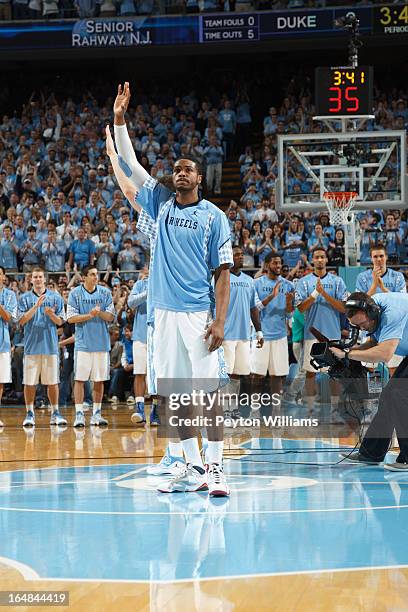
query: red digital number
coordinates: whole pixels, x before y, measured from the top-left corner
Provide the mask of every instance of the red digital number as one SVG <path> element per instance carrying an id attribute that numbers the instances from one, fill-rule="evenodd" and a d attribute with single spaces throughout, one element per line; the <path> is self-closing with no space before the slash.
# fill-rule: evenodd
<path id="1" fill-rule="evenodd" d="M 347 87 L 345 90 L 345 99 L 349 102 L 354 102 L 354 106 L 350 106 L 347 108 L 347 112 L 355 112 L 359 110 L 359 100 L 358 98 L 354 96 L 350 96 L 349 93 L 357 90 L 357 87 Z"/>
<path id="2" fill-rule="evenodd" d="M 336 97 L 332 97 L 328 99 L 330 103 L 335 103 L 335 106 L 331 106 L 329 109 L 329 112 L 334 113 L 339 112 L 341 109 L 341 101 L 342 103 L 341 97 L 342 91 L 340 87 L 330 87 L 329 90 L 337 93 Z M 347 88 L 350 89 L 354 89 L 352 88 Z"/>

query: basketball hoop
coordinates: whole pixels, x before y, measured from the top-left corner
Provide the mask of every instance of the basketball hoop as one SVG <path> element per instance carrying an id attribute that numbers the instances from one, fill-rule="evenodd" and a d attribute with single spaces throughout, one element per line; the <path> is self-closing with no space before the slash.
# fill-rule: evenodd
<path id="1" fill-rule="evenodd" d="M 328 191 L 323 194 L 329 213 L 330 219 L 330 223 L 335 226 L 338 225 L 346 225 L 353 222 L 353 218 L 349 219 L 349 214 L 354 206 L 358 195 L 358 192 L 336 192 Z"/>

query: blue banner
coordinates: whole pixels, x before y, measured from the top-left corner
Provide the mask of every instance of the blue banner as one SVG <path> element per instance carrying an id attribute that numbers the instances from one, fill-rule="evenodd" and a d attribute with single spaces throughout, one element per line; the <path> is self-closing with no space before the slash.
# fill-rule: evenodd
<path id="1" fill-rule="evenodd" d="M 240 14 L 236 13 L 207 14 L 187 16 L 147 17 L 131 17 L 111 19 L 88 19 L 75 21 L 32 22 L 0 24 L 0 51 L 83 48 L 119 48 L 161 46 L 170 46 L 223 43 L 269 41 L 283 37 L 309 37 L 317 35 L 345 35 L 344 29 L 335 28 L 333 20 L 351 11 L 359 18 L 361 32 L 365 34 L 380 33 L 387 35 L 408 35 L 408 4 L 380 7 L 370 6 L 281 11 L 269 11 Z"/>

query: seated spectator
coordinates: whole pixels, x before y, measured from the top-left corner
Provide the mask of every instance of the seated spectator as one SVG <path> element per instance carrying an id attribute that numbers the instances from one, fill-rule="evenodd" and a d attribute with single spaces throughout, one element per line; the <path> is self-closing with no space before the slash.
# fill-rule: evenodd
<path id="1" fill-rule="evenodd" d="M 121 278 L 126 281 L 132 279 L 136 281 L 137 275 L 135 271 L 141 269 L 141 261 L 135 249 L 132 245 L 132 241 L 130 239 L 126 239 L 123 244 L 124 248 L 119 252 L 117 260 L 118 265 L 121 272 Z"/>
<path id="2" fill-rule="evenodd" d="M 344 231 L 341 229 L 337 229 L 336 231 L 334 243 L 330 242 L 330 247 L 328 251 L 328 256 L 329 264 L 337 267 L 345 265 L 345 240 Z"/>
<path id="3" fill-rule="evenodd" d="M 112 243 L 108 237 L 108 232 L 106 229 L 102 229 L 99 235 L 99 242 L 96 246 L 96 266 L 99 272 L 100 271 L 112 270 L 113 262 L 113 258 L 115 254 L 114 247 Z"/>
<path id="4" fill-rule="evenodd" d="M 0 265 L 8 271 L 6 272 L 18 272 L 17 259 L 17 255 L 19 252 L 19 247 L 15 244 L 11 229 L 8 225 L 3 228 L 3 237 L 0 242 Z"/>
<path id="5" fill-rule="evenodd" d="M 30 272 L 32 268 L 40 265 L 40 262 L 42 250 L 42 245 L 41 241 L 36 238 L 36 228 L 33 226 L 29 226 L 27 229 L 27 238 L 23 243 L 20 249 L 20 256 L 23 263 L 23 272 Z"/>
<path id="6" fill-rule="evenodd" d="M 282 239 L 282 249 L 284 250 L 283 259 L 283 263 L 287 265 L 291 268 L 295 267 L 301 256 L 306 246 L 302 240 L 302 235 L 299 231 L 299 220 L 295 217 L 290 222 L 289 228 L 285 233 Z"/>
<path id="7" fill-rule="evenodd" d="M 241 246 L 243 253 L 243 267 L 254 267 L 255 263 L 255 253 L 256 249 L 255 242 L 251 239 L 250 232 L 249 228 L 242 228 L 242 235 Z"/>
<path id="8" fill-rule="evenodd" d="M 44 267 L 47 272 L 56 272 L 63 271 L 65 266 L 65 255 L 67 248 L 65 243 L 62 239 L 57 239 L 57 233 L 55 227 L 54 229 L 49 230 L 47 240 L 42 246 L 42 255 L 44 262 Z"/>
<path id="9" fill-rule="evenodd" d="M 321 223 L 316 223 L 313 235 L 308 239 L 307 244 L 307 248 L 310 261 L 311 259 L 313 250 L 317 247 L 323 248 L 326 252 L 329 246 L 329 238 L 323 234 L 323 228 Z"/>
<path id="10" fill-rule="evenodd" d="M 222 169 L 222 163 L 224 155 L 223 150 L 215 136 L 210 136 L 210 138 L 208 146 L 204 148 L 203 154 L 206 164 L 206 183 L 208 192 L 216 195 L 221 193 Z"/>
<path id="11" fill-rule="evenodd" d="M 91 265 L 94 263 L 96 248 L 94 242 L 88 238 L 84 229 L 80 227 L 77 233 L 77 239 L 73 241 L 69 249 L 69 255 L 68 264 L 70 271 L 74 265 L 80 270 L 86 266 Z"/>

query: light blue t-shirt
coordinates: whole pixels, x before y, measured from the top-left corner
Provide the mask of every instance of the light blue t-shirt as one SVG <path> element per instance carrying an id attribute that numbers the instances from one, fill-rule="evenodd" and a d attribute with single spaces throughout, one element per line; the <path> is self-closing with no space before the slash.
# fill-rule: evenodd
<path id="1" fill-rule="evenodd" d="M 381 276 L 385 288 L 392 292 L 406 293 L 406 286 L 405 279 L 402 273 L 389 268 L 387 268 L 385 274 Z M 366 293 L 368 292 L 373 282 L 373 272 L 371 269 L 362 272 L 357 276 L 356 283 L 356 291 L 360 291 Z M 378 285 L 375 293 L 382 293 L 381 289 Z"/>
<path id="2" fill-rule="evenodd" d="M 128 299 L 128 305 L 132 310 L 135 309 L 135 314 L 133 326 L 132 339 L 134 341 L 138 341 L 147 344 L 147 301 L 148 279 L 144 279 L 142 280 L 138 280 L 134 285 Z"/>
<path id="3" fill-rule="evenodd" d="M 251 323 L 250 310 L 256 306 L 256 296 L 254 282 L 253 278 L 242 272 L 237 275 L 231 272 L 230 277 L 230 298 L 225 325 L 224 340 L 250 340 Z"/>
<path id="4" fill-rule="evenodd" d="M 294 291 L 294 284 L 280 276 L 275 280 L 270 279 L 266 274 L 255 280 L 255 286 L 257 295 L 260 301 L 262 301 L 271 294 L 276 284 L 281 283 L 276 297 L 270 301 L 268 305 L 261 310 L 260 314 L 262 330 L 265 341 L 276 340 L 287 337 L 286 319 L 287 321 L 286 304 L 286 294 Z"/>
<path id="5" fill-rule="evenodd" d="M 59 351 L 58 343 L 57 328 L 55 324 L 45 312 L 46 307 L 54 308 L 55 315 L 65 320 L 64 302 L 60 294 L 54 291 L 46 289 L 46 297 L 42 305 L 36 311 L 34 315 L 24 326 L 24 353 L 27 355 L 58 355 Z M 40 296 L 31 291 L 22 294 L 18 302 L 18 320 L 36 304 Z"/>
<path id="6" fill-rule="evenodd" d="M 68 320 L 72 317 L 78 315 L 87 314 L 96 306 L 100 306 L 101 311 L 105 311 L 114 315 L 115 311 L 110 290 L 98 284 L 93 292 L 88 292 L 85 288 L 83 284 L 71 290 L 68 298 L 67 315 Z M 109 323 L 97 316 L 88 321 L 75 324 L 75 351 L 94 352 L 106 352 L 110 351 Z"/>
<path id="7" fill-rule="evenodd" d="M 12 317 L 11 321 L 17 321 L 17 299 L 14 291 L 4 288 L 0 292 L 0 304 Z M 9 324 L 0 316 L 0 353 L 10 352 L 11 348 L 9 329 Z"/>
<path id="8" fill-rule="evenodd" d="M 320 294 L 309 309 L 305 311 L 305 332 L 304 336 L 305 340 L 315 339 L 313 335 L 310 331 L 310 327 L 314 327 L 328 338 L 332 340 L 339 339 L 341 335 L 340 312 L 336 311 Z M 320 279 L 323 289 L 332 297 L 337 300 L 344 301 L 347 296 L 347 290 L 344 282 L 341 277 L 328 273 Z M 313 273 L 311 273 L 298 280 L 296 285 L 295 300 L 295 306 L 297 306 L 310 296 L 316 288 L 318 277 Z"/>
<path id="9" fill-rule="evenodd" d="M 233 265 L 229 226 L 225 214 L 212 203 L 203 199 L 196 204 L 181 206 L 175 200 L 175 195 L 152 178 L 148 178 L 137 196 L 137 202 L 147 214 L 146 225 L 156 220 L 154 231 L 151 236 L 151 252 L 149 288 L 152 308 L 156 308 L 178 312 L 200 312 L 207 311 L 214 306 L 214 297 L 211 283 L 212 271 L 223 264 Z M 141 216 L 137 227 L 149 235 L 149 231 L 145 231 Z M 151 322 L 150 309 L 147 321 Z"/>
<path id="10" fill-rule="evenodd" d="M 372 335 L 377 343 L 392 339 L 399 339 L 400 341 L 395 352 L 398 356 L 408 356 L 408 294 L 394 293 L 388 293 L 374 294 L 373 299 L 380 307 L 382 311 L 380 317 L 379 326 Z"/>

